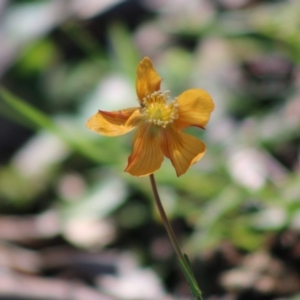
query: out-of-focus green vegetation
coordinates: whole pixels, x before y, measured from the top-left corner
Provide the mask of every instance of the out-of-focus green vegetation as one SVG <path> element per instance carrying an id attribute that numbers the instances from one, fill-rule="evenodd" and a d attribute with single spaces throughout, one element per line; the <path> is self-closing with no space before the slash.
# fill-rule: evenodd
<path id="1" fill-rule="evenodd" d="M 290 287 L 281 288 L 260 288 L 252 282 L 245 286 L 234 277 L 221 281 L 219 275 L 227 268 L 215 272 L 215 283 L 207 281 L 205 272 L 206 258 L 222 250 L 224 244 L 229 244 L 240 254 L 250 253 L 287 251 L 288 258 L 281 256 L 284 272 L 295 272 L 299 280 L 300 246 L 300 89 L 299 72 L 300 50 L 300 1 L 112 1 L 105 6 L 101 1 L 87 1 L 85 6 L 79 1 L 7 1 L 0 9 L 0 76 L 1 80 L 0 99 L 0 212 L 2 217 L 13 215 L 38 216 L 50 211 L 57 217 L 52 225 L 56 228 L 47 239 L 59 236 L 75 248 L 99 252 L 112 248 L 133 253 L 139 257 L 139 263 L 152 267 L 160 277 L 176 284 L 170 264 L 171 250 L 164 250 L 159 241 L 164 234 L 153 203 L 148 178 L 135 178 L 124 172 L 131 149 L 131 134 L 115 138 L 102 137 L 84 127 L 86 120 L 99 109 L 112 110 L 136 106 L 135 79 L 137 63 L 145 56 L 151 57 L 156 69 L 163 78 L 163 89 L 169 89 L 173 98 L 188 88 L 203 88 L 213 96 L 216 108 L 205 131 L 191 129 L 192 134 L 202 139 L 207 145 L 207 155 L 179 179 L 169 161 L 165 161 L 156 175 L 163 202 L 170 218 L 174 223 L 184 249 L 193 259 L 200 278 L 200 285 L 208 296 L 235 291 L 235 299 L 294 299 L 299 292 L 300 280 Z M 252 288 L 259 296 L 244 298 L 240 295 Z M 179 295 L 185 292 L 173 284 L 169 289 Z M 240 267 L 240 259 L 228 267 Z M 284 234 L 292 235 L 293 239 L 283 240 Z M 6 240 L 6 234 L 0 234 L 0 239 Z M 223 288 L 214 290 L 214 283 Z M 48 225 L 40 223 L 41 231 Z M 139 295 L 136 299 L 150 299 Z"/>

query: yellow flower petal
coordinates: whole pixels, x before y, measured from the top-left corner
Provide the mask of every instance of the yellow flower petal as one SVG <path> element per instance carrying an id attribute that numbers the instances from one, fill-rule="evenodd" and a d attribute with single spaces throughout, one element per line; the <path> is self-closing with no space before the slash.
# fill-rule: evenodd
<path id="1" fill-rule="evenodd" d="M 139 108 L 129 117 L 125 124 L 125 126 L 134 127 L 136 127 L 144 121 L 144 117 L 142 113 L 142 109 L 140 108 Z"/>
<path id="2" fill-rule="evenodd" d="M 163 132 L 162 137 L 162 148 L 164 155 L 170 159 L 175 169 L 178 177 L 185 173 L 192 164 L 201 159 L 205 152 L 206 147 L 204 143 L 191 135 L 176 131 L 171 126 Z"/>
<path id="3" fill-rule="evenodd" d="M 100 110 L 87 121 L 86 125 L 89 129 L 93 130 L 102 135 L 109 136 L 117 136 L 122 135 L 130 131 L 135 127 L 130 124 L 126 124 L 127 121 L 135 111 L 139 110 L 139 108 L 131 108 L 112 112 L 100 111 Z"/>
<path id="4" fill-rule="evenodd" d="M 179 95 L 177 99 L 178 109 L 178 113 L 179 117 L 174 123 L 178 130 L 181 130 L 190 126 L 195 126 L 199 127 L 204 128 L 208 121 L 211 113 L 214 109 L 214 104 L 210 95 L 206 91 L 199 89 L 191 89 L 186 91 Z"/>
<path id="5" fill-rule="evenodd" d="M 148 124 L 141 124 L 137 129 L 134 135 L 132 144 L 133 148 L 132 152 L 128 159 L 128 164 L 125 171 L 135 176 L 143 176 L 148 175 L 154 173 L 158 169 L 159 169 L 164 158 L 163 152 L 160 147 L 160 141 L 158 129 Z"/>
<path id="6" fill-rule="evenodd" d="M 206 147 L 204 143 L 202 141 L 198 140 L 199 141 L 204 145 L 204 152 L 200 152 L 196 157 L 194 157 L 190 165 L 192 165 L 199 161 L 204 155 L 205 153 Z"/>
<path id="7" fill-rule="evenodd" d="M 155 70 L 151 61 L 150 58 L 146 57 L 139 63 L 137 70 L 136 89 L 136 90 L 138 97 L 139 100 L 142 101 L 144 97 L 151 94 L 156 91 L 160 90 L 161 77 L 160 79 L 160 77 Z"/>

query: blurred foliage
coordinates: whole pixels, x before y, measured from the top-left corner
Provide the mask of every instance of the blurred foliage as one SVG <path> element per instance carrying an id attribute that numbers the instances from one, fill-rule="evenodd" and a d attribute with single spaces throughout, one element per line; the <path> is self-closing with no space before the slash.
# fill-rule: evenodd
<path id="1" fill-rule="evenodd" d="M 155 254 L 151 252 L 151 243 L 155 240 L 149 230 L 156 222 L 160 225 L 152 199 L 148 178 L 135 178 L 123 172 L 131 149 L 131 135 L 114 138 L 102 137 L 85 129 L 85 120 L 99 109 L 108 110 L 136 106 L 135 75 L 138 62 L 143 56 L 150 56 L 163 79 L 163 88 L 170 90 L 173 97 L 192 87 L 206 89 L 212 96 L 217 107 L 205 132 L 192 129 L 192 133 L 205 141 L 207 148 L 206 156 L 183 176 L 178 179 L 169 161 L 165 161 L 156 176 L 167 213 L 174 223 L 180 222 L 178 234 L 184 246 L 184 251 L 199 259 L 207 251 L 214 251 L 226 240 L 243 253 L 262 250 L 272 238 L 285 231 L 300 231 L 300 163 L 300 82 L 299 78 L 300 44 L 300 1 L 192 1 L 188 4 L 184 1 L 116 1 L 106 6 L 96 5 L 89 1 L 85 9 L 76 2 L 67 4 L 62 1 L 24 1 L 7 1 L 0 13 L 6 16 L 0 22 L 2 28 L 0 58 L 0 74 L 1 78 L 0 101 L 1 126 L 0 205 L 1 215 L 42 213 L 50 209 L 56 211 L 60 221 L 59 234 L 76 247 L 101 251 L 112 246 L 128 249 L 145 258 L 144 262 L 155 267 Z M 116 233 L 107 240 L 97 241 L 98 235 L 86 242 L 83 235 L 70 234 L 70 226 L 78 219 L 111 222 Z M 34 24 L 33 15 L 37 8 L 40 13 L 38 23 Z M 149 234 L 149 241 L 143 244 L 143 233 Z M 18 16 L 18 28 L 12 25 Z"/>

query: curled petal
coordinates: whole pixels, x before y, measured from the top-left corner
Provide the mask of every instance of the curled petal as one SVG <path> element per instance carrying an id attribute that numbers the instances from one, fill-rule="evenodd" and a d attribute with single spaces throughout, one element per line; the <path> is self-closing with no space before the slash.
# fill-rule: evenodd
<path id="1" fill-rule="evenodd" d="M 140 123 L 144 121 L 144 118 L 142 113 L 142 109 L 140 108 L 136 110 L 128 119 L 125 124 L 125 126 L 133 127 L 137 127 Z"/>
<path id="2" fill-rule="evenodd" d="M 170 159 L 175 169 L 178 177 L 186 172 L 190 166 L 203 157 L 206 148 L 204 143 L 196 138 L 188 134 L 182 132 L 176 131 L 172 127 L 168 127 L 164 132 L 162 136 L 162 148 L 164 155 Z"/>
<path id="3" fill-rule="evenodd" d="M 195 126 L 199 127 L 204 128 L 209 120 L 211 112 L 214 110 L 214 104 L 212 99 L 210 95 L 206 91 L 199 89 L 191 89 L 186 91 L 179 95 L 177 99 L 178 109 L 178 114 L 179 118 L 174 122 L 175 126 L 180 130 L 181 130 L 190 126 Z"/>
<path id="4" fill-rule="evenodd" d="M 205 153 L 206 147 L 204 143 L 202 141 L 198 140 L 199 141 L 204 145 L 204 152 L 200 152 L 197 156 L 194 157 L 191 163 L 191 165 L 195 164 L 197 162 L 203 157 Z"/>
<path id="5" fill-rule="evenodd" d="M 160 89 L 161 78 L 155 70 L 151 61 L 150 58 L 146 57 L 139 63 L 137 70 L 136 89 L 136 90 L 140 103 L 143 99 L 145 97 Z"/>
<path id="6" fill-rule="evenodd" d="M 86 126 L 90 129 L 102 135 L 109 136 L 117 136 L 122 135 L 132 130 L 135 127 L 131 124 L 126 124 L 127 121 L 135 111 L 139 110 L 139 108 L 131 108 L 112 112 L 100 111 L 100 110 L 87 121 Z"/>
<path id="7" fill-rule="evenodd" d="M 141 124 L 137 129 L 134 135 L 132 145 L 133 143 L 133 149 L 131 154 L 128 159 L 128 164 L 125 171 L 135 176 L 143 176 L 148 175 L 154 173 L 158 169 L 159 169 L 164 158 L 163 152 L 160 147 L 160 141 L 158 129 L 148 124 Z"/>

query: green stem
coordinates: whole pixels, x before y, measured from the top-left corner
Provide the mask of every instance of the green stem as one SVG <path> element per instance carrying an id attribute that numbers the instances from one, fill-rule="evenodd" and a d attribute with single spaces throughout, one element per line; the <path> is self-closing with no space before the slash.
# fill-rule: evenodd
<path id="1" fill-rule="evenodd" d="M 174 249 L 177 255 L 178 259 L 185 261 L 182 253 L 180 249 L 179 244 L 176 237 L 174 232 L 170 224 L 162 204 L 159 196 L 157 188 L 155 179 L 153 174 L 149 175 L 151 183 L 153 194 L 154 194 L 155 202 L 163 222 Z"/>
<path id="2" fill-rule="evenodd" d="M 167 232 L 170 239 L 173 247 L 179 260 L 180 266 L 190 286 L 193 297 L 198 300 L 202 300 L 202 294 L 191 268 L 187 255 L 182 253 L 178 242 L 175 234 L 170 224 L 162 204 L 159 196 L 157 188 L 155 179 L 153 173 L 148 177 L 150 177 L 151 185 L 155 200 L 155 202 Z"/>

